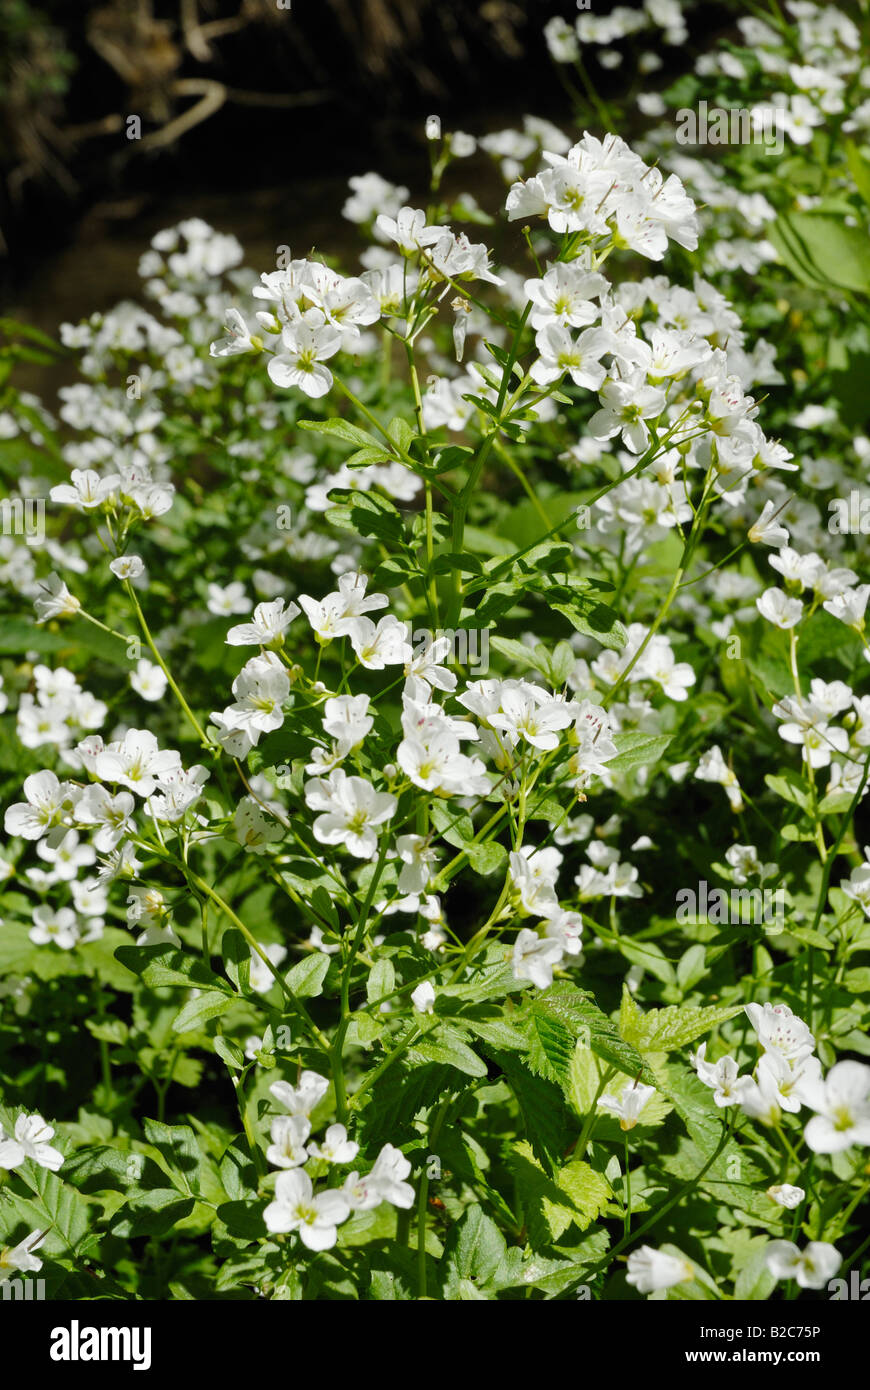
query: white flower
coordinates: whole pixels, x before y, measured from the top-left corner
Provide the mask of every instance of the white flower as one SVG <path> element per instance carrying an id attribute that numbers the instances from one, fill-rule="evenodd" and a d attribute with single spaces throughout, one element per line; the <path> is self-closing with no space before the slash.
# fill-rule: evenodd
<path id="1" fill-rule="evenodd" d="M 809 1108 L 816 1112 L 807 1124 L 804 1137 L 809 1148 L 818 1153 L 835 1153 L 855 1145 L 870 1146 L 870 1066 L 856 1061 L 846 1060 L 834 1064 L 823 1080 L 818 1076 L 802 1088 L 802 1099 Z"/>
<path id="2" fill-rule="evenodd" d="M 754 543 L 761 543 L 778 548 L 789 543 L 789 531 L 777 520 L 783 508 L 776 508 L 774 502 L 768 500 L 764 505 L 761 515 L 748 531 L 748 539 Z"/>
<path id="3" fill-rule="evenodd" d="M 56 1131 L 37 1113 L 29 1115 L 22 1113 L 16 1118 L 13 1137 L 8 1137 L 0 1126 L 0 1167 L 9 1170 L 16 1168 L 27 1159 L 31 1159 L 40 1166 L 54 1172 L 58 1171 L 64 1162 L 64 1156 L 59 1150 L 51 1146 L 50 1142 Z"/>
<path id="4" fill-rule="evenodd" d="M 695 779 L 720 784 L 726 792 L 732 810 L 737 813 L 743 810 L 743 801 L 738 779 L 732 769 L 727 766 L 719 745 L 713 745 L 701 758 L 694 773 Z"/>
<path id="5" fill-rule="evenodd" d="M 408 1209 L 414 1204 L 414 1188 L 405 1181 L 411 1171 L 411 1165 L 399 1149 L 387 1143 L 380 1152 L 371 1171 L 366 1180 L 370 1188 L 377 1192 L 382 1200 L 400 1208 Z"/>
<path id="6" fill-rule="evenodd" d="M 658 417 L 665 405 L 664 390 L 646 385 L 643 373 L 638 373 L 625 380 L 612 379 L 605 382 L 599 393 L 601 408 L 592 416 L 588 428 L 595 439 L 606 439 L 621 434 L 625 447 L 638 455 L 645 450 L 649 441 L 649 433 L 645 419 Z"/>
<path id="7" fill-rule="evenodd" d="M 349 852 L 357 858 L 371 859 L 378 849 L 376 828 L 394 816 L 397 805 L 396 799 L 391 794 L 377 792 L 367 779 L 348 775 L 338 767 L 326 778 L 315 778 L 304 787 L 306 803 L 311 809 L 322 812 L 313 823 L 313 834 L 320 844 L 343 844 Z"/>
<path id="8" fill-rule="evenodd" d="M 821 1242 L 810 1242 L 802 1253 L 792 1241 L 776 1240 L 769 1244 L 766 1251 L 767 1267 L 777 1280 L 795 1279 L 800 1288 L 824 1289 L 830 1279 L 834 1277 L 842 1262 L 842 1257 L 832 1244 Z"/>
<path id="9" fill-rule="evenodd" d="M 160 778 L 181 769 L 180 753 L 172 750 L 160 750 L 155 735 L 147 730 L 129 729 L 120 742 L 112 743 L 97 755 L 96 762 L 97 775 L 102 781 L 120 784 L 144 797 L 148 797 L 157 789 Z"/>
<path id="10" fill-rule="evenodd" d="M 168 680 L 162 668 L 144 658 L 140 658 L 137 664 L 135 672 L 130 675 L 130 685 L 142 698 L 150 702 L 156 702 L 162 699 L 167 688 Z"/>
<path id="11" fill-rule="evenodd" d="M 394 219 L 382 213 L 376 218 L 376 227 L 383 237 L 395 243 L 403 256 L 411 256 L 426 247 L 431 246 L 443 238 L 451 229 L 442 225 L 426 226 L 426 212 L 405 206 L 400 209 Z"/>
<path id="12" fill-rule="evenodd" d="M 778 1205 L 790 1210 L 797 1208 L 805 1198 L 806 1194 L 805 1189 L 787 1184 L 780 1184 L 769 1187 L 766 1192 L 769 1199 Z"/>
<path id="13" fill-rule="evenodd" d="M 110 561 L 109 567 L 111 572 L 117 578 L 130 581 L 141 576 L 144 572 L 145 567 L 141 558 L 137 555 L 125 555 Z"/>
<path id="14" fill-rule="evenodd" d="M 435 990 L 430 981 L 423 981 L 411 994 L 411 1000 L 416 1011 L 422 1014 L 431 1014 L 434 1012 Z"/>
<path id="15" fill-rule="evenodd" d="M 53 943 L 63 950 L 71 950 L 79 939 L 80 933 L 75 914 L 70 908 L 64 907 L 54 909 L 46 905 L 41 905 L 33 910 L 33 925 L 28 933 L 29 938 L 34 944 L 41 945 Z"/>
<path id="16" fill-rule="evenodd" d="M 437 858 L 437 852 L 429 843 L 427 837 L 412 834 L 397 837 L 396 844 L 397 854 L 403 865 L 398 881 L 398 889 L 403 894 L 415 894 L 424 892 L 429 884 L 431 873 L 430 866 Z"/>
<path id="17" fill-rule="evenodd" d="M 288 1115 L 276 1117 L 272 1122 L 270 1132 L 272 1142 L 266 1151 L 267 1162 L 284 1169 L 291 1169 L 302 1165 L 308 1160 L 309 1152 L 304 1144 L 311 1132 L 311 1124 L 305 1115 Z"/>
<path id="18" fill-rule="evenodd" d="M 773 587 L 768 589 L 755 601 L 758 610 L 765 619 L 781 629 L 786 630 L 794 627 L 801 621 L 803 614 L 803 606 L 800 599 L 787 596 L 783 590 Z"/>
<path id="19" fill-rule="evenodd" d="M 644 1244 L 628 1256 L 626 1281 L 644 1294 L 667 1289 L 694 1277 L 693 1267 L 684 1256 L 672 1255 Z"/>
<path id="20" fill-rule="evenodd" d="M 101 854 L 111 850 L 133 830 L 131 819 L 135 808 L 135 800 L 130 792 L 122 791 L 112 796 L 103 785 L 91 784 L 85 788 L 75 805 L 74 818 L 78 824 L 98 827 L 92 841 L 95 849 Z"/>
<path id="21" fill-rule="evenodd" d="M 309 1116 L 326 1093 L 329 1086 L 327 1079 L 309 1070 L 304 1069 L 295 1088 L 285 1081 L 274 1082 L 270 1087 L 270 1092 L 292 1115 Z"/>
<path id="22" fill-rule="evenodd" d="M 729 1056 L 722 1057 L 715 1065 L 705 1061 L 706 1043 L 702 1043 L 694 1055 L 690 1055 L 690 1059 L 695 1068 L 700 1080 L 714 1091 L 714 1103 L 721 1108 L 738 1103 L 739 1097 L 735 1090 L 735 1083 L 738 1079 L 738 1066 L 734 1059 Z"/>
<path id="23" fill-rule="evenodd" d="M 233 307 L 226 309 L 224 322 L 227 330 L 226 336 L 211 343 L 209 351 L 212 357 L 223 357 L 236 355 L 256 350 L 256 346 L 252 339 L 247 325 L 240 311 Z"/>
<path id="24" fill-rule="evenodd" d="M 303 1244 L 310 1250 L 319 1251 L 331 1249 L 337 1241 L 337 1226 L 346 1220 L 350 1213 L 350 1207 L 345 1196 L 337 1191 L 327 1190 L 315 1196 L 310 1176 L 299 1168 L 278 1174 L 275 1187 L 275 1200 L 267 1206 L 263 1214 L 267 1229 L 273 1234 L 297 1231 Z"/>
<path id="25" fill-rule="evenodd" d="M 539 937 L 536 931 L 522 927 L 517 936 L 512 953 L 512 969 L 514 978 L 518 980 L 528 980 L 540 989 L 547 989 L 553 982 L 553 968 L 560 963 L 563 955 L 563 946 L 558 938 Z"/>
<path id="26" fill-rule="evenodd" d="M 310 1144 L 308 1149 L 311 1156 L 324 1160 L 332 1164 L 345 1164 L 351 1162 L 358 1155 L 359 1145 L 348 1138 L 346 1129 L 344 1125 L 336 1123 L 329 1126 L 326 1131 L 322 1145 Z"/>
<path id="27" fill-rule="evenodd" d="M 61 783 L 53 772 L 46 770 L 29 775 L 22 786 L 27 802 L 14 804 L 6 809 L 4 820 L 5 831 L 8 835 L 21 837 L 28 840 L 38 840 L 47 832 L 61 824 L 65 806 L 72 792 L 71 783 Z"/>
<path id="28" fill-rule="evenodd" d="M 37 624 L 41 624 L 53 618 L 74 616 L 81 608 L 81 601 L 71 594 L 65 583 L 54 572 L 45 579 L 38 582 L 37 586 L 39 593 L 33 602 L 37 613 Z"/>
<path id="29" fill-rule="evenodd" d="M 320 310 L 310 310 L 321 322 L 315 323 L 301 318 L 285 326 L 282 331 L 282 352 L 269 358 L 267 369 L 270 378 L 279 388 L 298 387 L 309 397 L 316 398 L 323 396 L 330 390 L 333 382 L 332 372 L 323 364 L 341 348 L 341 332 L 324 321 Z"/>
<path id="30" fill-rule="evenodd" d="M 234 581 L 224 587 L 215 583 L 209 583 L 207 587 L 207 605 L 208 611 L 217 616 L 228 616 L 236 614 L 248 613 L 251 608 L 251 602 L 246 593 L 244 584 L 238 581 Z"/>
<path id="31" fill-rule="evenodd" d="M 285 831 L 279 824 L 268 816 L 258 802 L 251 797 L 243 797 L 233 816 L 233 831 L 240 844 L 249 852 L 260 854 L 264 853 L 267 846 L 282 839 Z"/>
<path id="32" fill-rule="evenodd" d="M 230 628 L 225 640 L 227 644 L 240 646 L 249 645 L 267 646 L 280 643 L 287 628 L 300 611 L 299 606 L 292 602 L 285 606 L 284 601 L 279 598 L 270 602 L 258 604 L 254 610 L 253 622 L 241 624 Z"/>
<path id="33" fill-rule="evenodd" d="M 71 473 L 72 485 L 64 484 L 53 486 L 50 491 L 51 500 L 61 504 L 72 505 L 86 511 L 99 506 L 112 494 L 119 482 L 117 475 L 103 479 L 95 470 L 73 469 Z"/>
<path id="34" fill-rule="evenodd" d="M 635 1127 L 642 1112 L 655 1093 L 655 1088 L 638 1082 L 627 1082 L 618 1098 L 608 1094 L 602 1095 L 597 1102 L 598 1107 L 619 1118 L 622 1131 L 628 1131 Z"/>
<path id="35" fill-rule="evenodd" d="M 48 1231 L 38 1229 L 32 1232 L 14 1247 L 0 1247 L 0 1286 L 4 1285 L 12 1276 L 7 1271 L 16 1270 L 28 1273 L 37 1273 L 42 1267 L 42 1260 L 33 1253 L 43 1240 Z"/>
<path id="36" fill-rule="evenodd" d="M 806 1023 L 793 1013 L 787 1005 L 782 1004 L 774 1005 L 768 1002 L 762 1005 L 755 1003 L 745 1005 L 744 1009 L 757 1035 L 760 1045 L 766 1051 L 778 1052 L 784 1058 L 792 1062 L 805 1058 L 814 1051 L 815 1040 Z"/>

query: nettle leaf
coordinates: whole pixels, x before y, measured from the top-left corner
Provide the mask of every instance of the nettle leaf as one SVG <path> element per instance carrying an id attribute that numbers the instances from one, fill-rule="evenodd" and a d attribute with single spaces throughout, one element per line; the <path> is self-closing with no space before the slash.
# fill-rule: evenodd
<path id="1" fill-rule="evenodd" d="M 522 1052 L 528 1051 L 529 1043 L 524 1032 L 506 1019 L 498 1016 L 481 1017 L 467 1010 L 462 1016 L 463 1026 L 494 1048 Z"/>
<path id="2" fill-rule="evenodd" d="M 363 1144 L 377 1148 L 386 1141 L 398 1145 L 420 1137 L 412 1124 L 416 1116 L 437 1102 L 458 1094 L 468 1086 L 467 1080 L 454 1066 L 428 1061 L 414 1066 L 405 1059 L 392 1065 L 369 1089 L 367 1104 L 360 1110 L 357 1125 Z"/>
<path id="3" fill-rule="evenodd" d="M 15 1170 L 15 1176 L 29 1188 L 33 1195 L 29 1197 L 18 1194 L 7 1184 L 4 1188 L 3 1218 L 5 1228 L 9 1226 L 9 1216 L 26 1224 L 29 1229 L 50 1229 L 44 1247 L 45 1254 L 58 1254 L 65 1251 L 73 1252 L 85 1238 L 90 1228 L 89 1206 L 77 1190 L 54 1173 L 29 1160 Z"/>
<path id="4" fill-rule="evenodd" d="M 503 1263 L 507 1253 L 506 1241 L 494 1221 L 486 1215 L 481 1207 L 475 1204 L 467 1209 L 459 1221 L 452 1227 L 443 1255 L 443 1270 L 442 1297 L 447 1300 L 481 1300 L 493 1295 L 486 1292 Z"/>
<path id="5" fill-rule="evenodd" d="M 490 1054 L 501 1068 L 518 1104 L 524 1129 L 536 1157 L 549 1171 L 558 1166 L 569 1142 L 569 1116 L 560 1087 L 545 1078 L 534 1074 L 513 1054 L 488 1049 Z"/>
<path id="6" fill-rule="evenodd" d="M 620 1014 L 620 1030 L 624 1038 L 642 1053 L 661 1053 L 682 1048 L 741 1012 L 742 1004 L 727 1006 L 714 1005 L 700 1008 L 683 1005 L 666 1007 L 642 1012 L 625 986 Z"/>
<path id="7" fill-rule="evenodd" d="M 522 1141 L 512 1146 L 508 1162 L 516 1184 L 518 1201 L 529 1232 L 530 1241 L 534 1249 L 545 1248 L 562 1237 L 569 1227 L 576 1224 L 582 1231 L 591 1223 L 610 1199 L 610 1189 L 606 1180 L 583 1162 L 573 1161 L 561 1168 L 552 1177 L 546 1172 L 527 1142 Z"/>
<path id="8" fill-rule="evenodd" d="M 598 1216 L 611 1198 L 611 1189 L 605 1178 L 584 1161 L 574 1160 L 565 1165 L 560 1171 L 557 1178 L 557 1185 L 565 1192 L 578 1215 L 574 1219 L 581 1230 L 585 1230 Z"/>
<path id="9" fill-rule="evenodd" d="M 537 1019 L 543 1018 L 561 1025 L 570 1035 L 574 1043 L 579 1041 L 615 1068 L 646 1082 L 650 1079 L 643 1060 L 639 1053 L 620 1033 L 617 1027 L 598 1007 L 590 997 L 569 983 L 557 983 L 534 997 L 529 1006 L 530 1016 Z"/>
<path id="10" fill-rule="evenodd" d="M 166 1175 L 151 1157 L 137 1151 L 106 1146 L 99 1146 L 80 1150 L 67 1159 L 63 1170 L 64 1180 L 86 1193 L 112 1191 L 132 1193 L 148 1190 L 161 1186 L 166 1181 Z"/>
<path id="11" fill-rule="evenodd" d="M 613 741 L 618 750 L 617 756 L 607 763 L 608 772 L 627 773 L 639 767 L 653 764 L 660 761 L 672 739 L 667 735 L 656 735 L 639 732 L 630 732 L 616 735 Z"/>

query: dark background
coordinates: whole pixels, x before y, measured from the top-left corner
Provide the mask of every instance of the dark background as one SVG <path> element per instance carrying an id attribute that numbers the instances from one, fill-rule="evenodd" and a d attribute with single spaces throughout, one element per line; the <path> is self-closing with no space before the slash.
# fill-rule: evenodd
<path id="1" fill-rule="evenodd" d="M 542 30 L 552 15 L 577 16 L 569 0 L 282 0 L 202 0 L 0 0 L 0 296 L 5 310 L 47 329 L 136 293 L 135 264 L 156 229 L 195 214 L 240 237 L 252 265 L 285 242 L 299 255 L 318 245 L 340 252 L 357 244 L 354 230 L 339 217 L 349 175 L 373 169 L 410 187 L 412 198 L 424 195 L 429 168 L 422 127 L 427 113 L 440 113 L 444 127 L 479 133 L 520 123 L 525 112 L 568 123 L 577 108 L 564 82 L 569 73 L 550 59 Z M 654 85 L 689 68 L 697 51 L 731 19 L 726 5 L 685 6 L 692 38 L 683 49 L 658 46 L 666 66 Z M 490 161 L 482 156 L 459 165 L 461 185 L 483 197 L 502 186 Z M 619 95 L 633 74 L 630 59 L 614 73 L 597 67 L 593 50 L 586 55 L 589 72 L 603 95 Z M 204 98 L 216 107 L 207 118 L 181 132 L 175 123 Z M 127 139 L 127 118 L 141 117 L 142 140 Z M 595 15 L 613 8 L 609 0 L 595 0 Z"/>

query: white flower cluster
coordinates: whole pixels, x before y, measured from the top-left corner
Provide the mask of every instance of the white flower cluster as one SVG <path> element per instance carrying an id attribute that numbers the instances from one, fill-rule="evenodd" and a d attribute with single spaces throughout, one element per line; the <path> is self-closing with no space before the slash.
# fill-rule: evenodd
<path id="1" fill-rule="evenodd" d="M 271 1142 L 266 1153 L 267 1161 L 282 1170 L 275 1179 L 275 1199 L 267 1205 L 263 1215 L 266 1227 L 271 1234 L 297 1233 L 305 1248 L 318 1252 L 334 1247 L 338 1237 L 337 1228 L 355 1212 L 370 1210 L 385 1202 L 404 1210 L 413 1206 L 414 1188 L 406 1181 L 412 1166 L 399 1150 L 388 1144 L 382 1148 L 371 1170 L 364 1175 L 352 1170 L 340 1189 L 324 1188 L 315 1192 L 313 1180 L 303 1166 L 311 1159 L 330 1166 L 348 1166 L 358 1154 L 359 1146 L 349 1139 L 344 1124 L 330 1124 L 321 1143 L 310 1143 L 312 1128 L 310 1116 L 329 1088 L 326 1079 L 311 1071 L 303 1071 L 295 1088 L 283 1080 L 270 1085 L 271 1094 L 288 1111 L 271 1122 Z"/>

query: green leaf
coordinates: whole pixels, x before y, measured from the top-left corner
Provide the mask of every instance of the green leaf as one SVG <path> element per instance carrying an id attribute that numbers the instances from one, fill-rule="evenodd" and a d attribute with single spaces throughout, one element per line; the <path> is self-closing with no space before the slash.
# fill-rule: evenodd
<path id="1" fill-rule="evenodd" d="M 375 963 L 366 982 L 366 991 L 367 999 L 370 1004 L 376 1003 L 394 992 L 396 984 L 395 970 L 391 961 L 386 958 L 380 958 Z"/>
<path id="2" fill-rule="evenodd" d="M 286 984 L 295 996 L 300 999 L 319 997 L 323 991 L 323 983 L 329 968 L 330 962 L 329 956 L 322 952 L 315 952 L 304 957 L 285 976 Z"/>
<path id="3" fill-rule="evenodd" d="M 199 1193 L 201 1189 L 200 1173 L 204 1160 L 192 1127 L 185 1125 L 167 1125 L 159 1121 L 146 1118 L 142 1124 L 147 1141 L 160 1153 L 173 1176 L 177 1176 L 183 1189 L 189 1193 Z"/>
<path id="4" fill-rule="evenodd" d="M 864 294 L 870 293 L 870 241 L 865 228 L 847 225 L 842 217 L 820 212 L 807 211 L 780 214 L 776 221 L 766 227 L 766 235 L 778 252 L 784 264 L 801 283 L 813 286 L 852 291 Z"/>
<path id="5" fill-rule="evenodd" d="M 812 815 L 812 798 L 805 780 L 791 769 L 780 775 L 766 775 L 764 779 L 767 786 L 778 796 L 791 803 L 796 805 L 807 814 Z"/>
<path id="6" fill-rule="evenodd" d="M 622 1037 L 616 1026 L 598 1007 L 593 1000 L 572 985 L 559 983 L 536 995 L 530 1006 L 531 1017 L 543 1018 L 562 1024 L 568 1031 L 575 1042 L 579 1041 L 615 1068 L 629 1075 L 648 1082 L 650 1078 L 642 1057 L 630 1043 Z"/>
<path id="7" fill-rule="evenodd" d="M 722 1006 L 716 1005 L 700 1008 L 678 1005 L 641 1012 L 626 986 L 624 988 L 620 1019 L 620 1027 L 624 1038 L 642 1053 L 661 1053 L 682 1048 L 741 1012 L 743 1005 Z"/>
<path id="8" fill-rule="evenodd" d="M 656 735 L 639 732 L 630 732 L 616 735 L 613 741 L 618 751 L 618 755 L 607 763 L 608 772 L 626 773 L 639 767 L 659 762 L 672 739 L 667 735 Z"/>
<path id="9" fill-rule="evenodd" d="M 117 1212 L 109 1228 L 111 1234 L 128 1238 L 163 1235 L 192 1213 L 195 1203 L 194 1199 L 181 1197 L 175 1188 L 164 1188 L 146 1192 L 127 1203 Z"/>
<path id="10" fill-rule="evenodd" d="M 550 607 L 566 616 L 577 631 L 596 640 L 604 647 L 616 650 L 620 650 L 625 647 L 627 640 L 627 632 L 614 610 L 604 603 L 575 594 L 568 601 L 547 600 Z"/>
<path id="11" fill-rule="evenodd" d="M 487 1297 L 484 1291 L 494 1278 L 506 1255 L 506 1241 L 495 1224 L 476 1203 L 468 1208 L 452 1228 L 443 1255 L 443 1298 L 450 1301 L 463 1300 L 477 1300 Z"/>
<path id="12" fill-rule="evenodd" d="M 243 1070 L 247 1064 L 247 1060 L 241 1048 L 235 1043 L 219 1034 L 214 1039 L 214 1048 L 217 1055 L 233 1070 Z"/>
<path id="13" fill-rule="evenodd" d="M 482 876 L 488 876 L 503 868 L 507 860 L 508 853 L 504 846 L 495 840 L 479 844 L 470 844 L 465 848 L 469 863 L 474 871 Z"/>
<path id="14" fill-rule="evenodd" d="M 622 955 L 633 964 L 640 966 L 667 984 L 673 984 L 676 978 L 673 967 L 656 944 L 649 941 L 639 941 L 624 937 L 617 942 Z"/>
<path id="15" fill-rule="evenodd" d="M 581 1230 L 585 1230 L 598 1216 L 610 1199 L 611 1193 L 608 1182 L 586 1162 L 575 1160 L 565 1165 L 558 1174 L 557 1185 L 566 1193 L 572 1205 L 579 1215 L 579 1220 L 575 1219 Z"/>
<path id="16" fill-rule="evenodd" d="M 492 1051 L 491 1054 L 504 1073 L 519 1106 L 525 1132 L 538 1159 L 550 1170 L 558 1166 L 568 1142 L 569 1118 L 561 1090 L 550 1081 L 531 1072 L 514 1054 Z"/>
<path id="17" fill-rule="evenodd" d="M 45 1252 L 49 1254 L 75 1250 L 89 1230 L 88 1205 L 77 1190 L 66 1183 L 56 1174 L 32 1162 L 27 1162 L 16 1169 L 16 1177 L 21 1179 L 33 1193 L 33 1197 L 26 1197 L 12 1191 L 7 1183 L 4 1189 L 3 1213 L 13 1211 L 17 1219 L 26 1223 L 30 1230 L 51 1228 L 45 1244 Z"/>
<path id="18" fill-rule="evenodd" d="M 383 448 L 375 437 L 358 427 L 339 417 L 335 417 L 325 421 L 309 420 L 297 420 L 296 427 L 301 430 L 319 433 L 335 437 L 360 447 L 371 446 Z"/>
<path id="19" fill-rule="evenodd" d="M 847 139 L 844 144 L 847 161 L 857 189 L 865 204 L 870 208 L 870 162 L 861 152 L 853 140 Z"/>
<path id="20" fill-rule="evenodd" d="M 206 1022 L 223 1014 L 231 1007 L 234 1001 L 232 996 L 218 991 L 204 991 L 188 1001 L 174 1018 L 172 1024 L 173 1031 L 180 1033 L 196 1031 Z"/>
<path id="21" fill-rule="evenodd" d="M 442 1023 L 433 1032 L 420 1040 L 408 1053 L 409 1060 L 413 1060 L 416 1055 L 420 1060 L 441 1063 L 453 1067 L 467 1075 L 478 1078 L 487 1076 L 487 1068 L 484 1062 L 463 1040 L 461 1036 L 454 1028 Z"/>
<path id="22" fill-rule="evenodd" d="M 161 944 L 153 946 L 127 946 L 118 948 L 115 952 L 115 958 L 152 988 L 179 986 L 187 988 L 200 987 L 222 992 L 231 997 L 229 985 L 206 966 L 200 957 L 181 951 L 169 944 Z"/>

